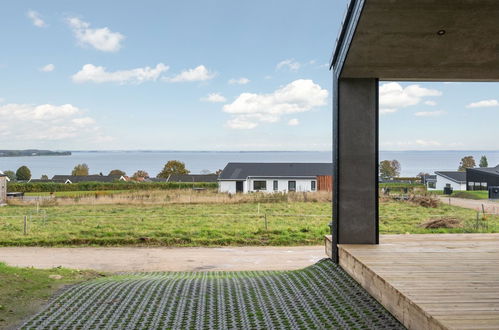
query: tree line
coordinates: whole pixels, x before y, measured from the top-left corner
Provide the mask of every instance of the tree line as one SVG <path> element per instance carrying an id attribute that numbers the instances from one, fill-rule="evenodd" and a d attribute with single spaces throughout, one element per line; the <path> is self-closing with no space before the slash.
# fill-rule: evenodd
<path id="1" fill-rule="evenodd" d="M 189 174 L 190 172 L 186 167 L 185 163 L 178 160 L 170 160 L 165 164 L 163 168 L 156 176 L 158 178 L 167 178 L 171 175 L 178 175 Z M 31 171 L 28 167 L 23 165 L 24 166 L 19 167 L 16 172 L 9 170 L 4 171 L 4 174 L 12 181 L 27 181 L 32 178 Z M 77 164 L 73 169 L 71 173 L 72 176 L 88 176 L 90 172 L 89 166 L 85 163 Z M 137 170 L 130 178 L 131 180 L 138 181 L 142 181 L 145 179 L 150 178 L 149 173 L 143 170 Z M 119 169 L 115 169 L 110 171 L 108 175 L 121 176 L 126 176 L 126 172 Z M 42 175 L 41 180 L 47 180 L 49 179 L 47 175 Z M 209 170 L 203 170 L 202 174 L 210 174 Z M 217 170 L 216 174 L 219 174 L 221 170 Z M 101 171 L 100 175 L 104 175 Z"/>
<path id="2" fill-rule="evenodd" d="M 379 163 L 379 174 L 381 178 L 385 180 L 389 180 L 400 176 L 401 166 L 399 161 L 395 160 L 384 160 Z M 458 170 L 463 172 L 470 168 L 475 168 L 476 164 L 475 160 L 473 156 L 466 156 L 461 159 Z M 487 157 L 484 155 L 480 157 L 479 166 L 481 168 L 485 168 L 489 166 Z M 430 174 L 423 172 L 421 172 L 416 176 L 422 178 Z"/>

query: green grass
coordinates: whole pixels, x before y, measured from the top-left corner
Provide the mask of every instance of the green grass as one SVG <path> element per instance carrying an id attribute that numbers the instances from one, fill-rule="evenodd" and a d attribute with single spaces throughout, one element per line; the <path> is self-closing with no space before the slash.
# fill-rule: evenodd
<path id="1" fill-rule="evenodd" d="M 480 200 L 481 199 L 488 199 L 488 191 L 455 191 L 449 196 L 451 197 Z M 443 195 L 443 191 L 432 191 L 432 193 L 434 193 L 438 195 Z"/>
<path id="2" fill-rule="evenodd" d="M 18 325 L 25 318 L 36 311 L 59 289 L 66 285 L 81 282 L 99 276 L 96 272 L 70 270 L 69 269 L 57 268 L 46 270 L 27 268 L 18 268 L 8 266 L 0 262 L 0 328 L 12 328 Z M 51 275 L 61 275 L 62 279 L 55 279 L 48 277 Z"/>
<path id="3" fill-rule="evenodd" d="M 288 203 L 199 204 L 131 205 L 77 205 L 44 207 L 38 215 L 34 206 L 12 206 L 0 208 L 0 245 L 7 246 L 115 246 L 126 245 L 147 246 L 240 246 L 251 245 L 255 246 L 316 245 L 322 244 L 324 234 L 329 233 L 331 204 L 327 202 L 296 202 Z M 476 211 L 442 204 L 437 208 L 426 208 L 403 202 L 385 202 L 380 204 L 380 231 L 385 234 L 456 232 L 462 232 L 468 229 L 423 229 L 419 225 L 428 219 L 440 216 L 448 216 L 457 217 L 466 222 L 475 221 Z M 485 231 L 493 232 L 499 229 L 499 218 L 495 216 L 488 219 L 489 228 Z M 23 235 L 23 216 L 29 214 L 29 231 L 27 235 Z M 267 227 L 265 220 L 267 214 Z"/>

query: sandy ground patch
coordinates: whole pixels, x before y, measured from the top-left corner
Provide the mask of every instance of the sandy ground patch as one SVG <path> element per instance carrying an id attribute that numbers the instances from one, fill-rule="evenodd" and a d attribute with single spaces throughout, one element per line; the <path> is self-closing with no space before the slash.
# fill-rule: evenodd
<path id="1" fill-rule="evenodd" d="M 43 268 L 51 268 L 60 266 L 75 269 L 89 269 L 108 272 L 136 271 L 234 271 L 257 270 L 293 270 L 310 266 L 326 256 L 324 246 L 300 246 L 296 247 L 235 247 L 213 248 L 164 248 L 118 247 L 102 248 L 98 247 L 68 248 L 20 247 L 6 247 L 0 248 L 0 260 L 12 266 Z"/>

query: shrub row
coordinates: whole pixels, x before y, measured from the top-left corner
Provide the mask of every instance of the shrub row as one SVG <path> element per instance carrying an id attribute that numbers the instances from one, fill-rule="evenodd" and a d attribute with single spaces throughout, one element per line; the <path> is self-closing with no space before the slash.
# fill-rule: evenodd
<path id="1" fill-rule="evenodd" d="M 406 188 L 410 190 L 417 189 L 421 189 L 425 190 L 426 189 L 425 185 L 421 184 L 401 183 L 380 183 L 379 186 L 380 190 L 382 188 L 389 188 L 392 190 L 399 190 L 406 189 Z"/>
<path id="2" fill-rule="evenodd" d="M 56 183 L 40 183 L 8 183 L 8 192 L 45 192 L 68 191 L 93 191 L 116 190 L 158 190 L 181 189 L 202 188 L 211 189 L 215 189 L 219 186 L 216 182 L 202 183 L 161 182 L 143 182 L 139 183 L 135 182 L 83 182 L 70 184 Z"/>

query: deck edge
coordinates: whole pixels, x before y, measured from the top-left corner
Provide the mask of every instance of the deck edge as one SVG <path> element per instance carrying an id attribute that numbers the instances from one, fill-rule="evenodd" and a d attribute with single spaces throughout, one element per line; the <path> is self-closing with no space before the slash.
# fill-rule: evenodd
<path id="1" fill-rule="evenodd" d="M 373 297 L 383 306 L 408 329 L 434 329 L 443 330 L 448 328 L 426 312 L 419 306 L 377 274 L 354 256 L 343 246 L 339 244 L 339 256 L 340 266 L 353 278 Z"/>

